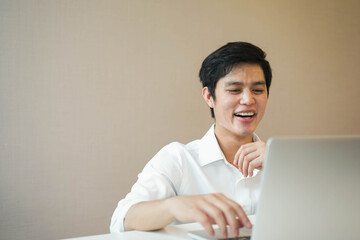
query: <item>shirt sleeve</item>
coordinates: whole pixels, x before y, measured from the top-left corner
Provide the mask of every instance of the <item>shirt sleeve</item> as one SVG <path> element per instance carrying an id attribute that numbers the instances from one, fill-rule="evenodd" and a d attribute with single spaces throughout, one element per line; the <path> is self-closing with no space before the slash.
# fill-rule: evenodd
<path id="1" fill-rule="evenodd" d="M 128 193 L 124 199 L 120 200 L 114 212 L 111 220 L 110 231 L 113 232 L 119 232 L 124 231 L 124 219 L 129 209 L 134 205 L 140 202 L 163 199 L 176 196 L 181 184 L 182 174 L 181 154 L 180 152 L 181 144 L 177 143 L 173 143 L 166 146 L 157 153 L 146 165 L 143 170 L 138 176 L 138 180 L 132 187 L 130 193 Z"/>

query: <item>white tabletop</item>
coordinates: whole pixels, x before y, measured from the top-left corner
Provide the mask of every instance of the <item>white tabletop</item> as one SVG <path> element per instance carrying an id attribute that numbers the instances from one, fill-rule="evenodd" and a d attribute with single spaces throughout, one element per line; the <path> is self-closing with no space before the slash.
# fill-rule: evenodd
<path id="1" fill-rule="evenodd" d="M 128 239 L 135 240 L 143 240 L 145 239 L 150 240 L 154 239 L 160 240 L 164 240 L 169 239 L 169 240 L 192 239 L 187 236 L 187 231 L 203 229 L 201 225 L 197 223 L 187 223 L 189 224 L 171 225 L 161 230 L 157 231 L 131 231 L 118 233 L 114 233 L 101 235 L 97 235 L 85 237 L 73 238 L 70 240 L 130 240 Z"/>
<path id="2" fill-rule="evenodd" d="M 131 240 L 181 240 L 188 239 L 186 240 L 192 239 L 187 235 L 188 231 L 200 230 L 204 228 L 198 223 L 188 223 L 186 224 L 174 225 L 170 225 L 163 229 L 158 231 L 131 231 L 118 233 L 114 233 L 101 235 L 97 235 L 85 237 L 73 238 L 67 240 Z M 255 216 L 249 216 L 250 221 L 254 224 L 255 220 Z"/>

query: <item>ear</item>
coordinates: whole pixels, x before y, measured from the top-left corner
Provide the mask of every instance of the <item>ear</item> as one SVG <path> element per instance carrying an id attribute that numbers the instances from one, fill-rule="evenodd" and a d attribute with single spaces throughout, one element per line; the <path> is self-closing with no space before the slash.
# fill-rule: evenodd
<path id="1" fill-rule="evenodd" d="M 204 87 L 202 90 L 202 94 L 205 101 L 210 108 L 214 108 L 214 101 L 209 91 L 208 87 Z"/>

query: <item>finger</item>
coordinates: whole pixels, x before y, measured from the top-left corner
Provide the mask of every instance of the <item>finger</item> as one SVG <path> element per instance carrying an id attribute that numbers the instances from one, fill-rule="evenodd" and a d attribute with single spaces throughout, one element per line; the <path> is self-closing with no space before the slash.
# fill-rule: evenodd
<path id="1" fill-rule="evenodd" d="M 217 205 L 226 213 L 228 223 L 232 232 L 232 235 L 237 236 L 238 236 L 239 232 L 239 228 L 246 226 L 246 227 L 251 228 L 252 226 L 246 214 L 242 208 L 238 203 L 227 197 L 224 194 L 220 193 L 215 195 L 217 196 L 216 197 L 220 198 L 220 203 L 221 201 L 222 205 Z M 217 202 L 213 200 L 216 204 Z"/>
<path id="2" fill-rule="evenodd" d="M 222 210 L 220 208 L 213 204 L 216 200 L 211 201 L 201 200 L 199 202 L 199 208 L 201 208 L 206 214 L 212 218 L 219 227 L 222 237 L 227 238 L 227 223 L 224 215 Z M 211 193 L 210 197 L 212 195 Z"/>
<path id="3" fill-rule="evenodd" d="M 233 164 L 236 166 L 238 166 L 239 159 L 241 151 L 241 147 L 236 153 L 234 157 L 234 158 Z"/>
<path id="4" fill-rule="evenodd" d="M 250 144 L 245 144 L 241 146 L 236 153 L 234 157 L 234 159 L 233 164 L 236 165 L 238 164 L 238 162 L 241 152 L 243 152 L 249 145 Z"/>
<path id="5" fill-rule="evenodd" d="M 243 172 L 243 168 L 244 160 L 245 156 L 243 151 L 240 152 L 240 153 L 238 165 L 238 168 L 241 173 L 244 174 Z"/>
<path id="6" fill-rule="evenodd" d="M 239 152 L 238 164 L 237 165 L 239 170 L 243 173 L 243 169 L 244 159 L 247 155 L 257 150 L 256 149 L 256 148 L 251 145 L 248 145 L 247 143 L 246 147 L 243 146 L 239 149 L 238 153 Z"/>
<path id="7" fill-rule="evenodd" d="M 253 152 L 245 156 L 243 162 L 242 168 L 242 172 L 245 178 L 246 177 L 248 176 L 248 170 L 250 162 L 254 160 L 255 159 L 260 156 L 260 152 L 259 154 L 256 150 L 255 152 Z"/>
<path id="8" fill-rule="evenodd" d="M 233 209 L 234 205 L 225 200 L 226 197 L 222 194 L 215 194 L 213 195 L 208 197 L 211 202 L 222 211 L 227 223 L 230 227 L 231 232 L 233 236 L 238 236 L 239 233 L 238 230 L 241 226 L 242 227 L 241 223 L 238 221 L 235 210 Z"/>
<path id="9" fill-rule="evenodd" d="M 245 212 L 241 206 L 238 203 L 222 194 L 219 194 L 223 200 L 224 201 L 228 202 L 229 206 L 230 204 L 234 210 L 236 215 L 238 218 L 238 220 L 242 227 L 243 226 L 244 226 L 251 229 L 252 225 Z"/>
<path id="10" fill-rule="evenodd" d="M 195 221 L 200 223 L 204 228 L 207 233 L 211 236 L 214 236 L 215 234 L 214 229 L 213 229 L 210 217 L 204 213 L 200 210 L 198 210 L 194 212 L 195 217 Z"/>
<path id="11" fill-rule="evenodd" d="M 261 167 L 262 163 L 261 159 L 258 158 L 254 160 L 249 163 L 248 174 L 251 178 L 253 175 L 254 169 L 257 168 Z"/>

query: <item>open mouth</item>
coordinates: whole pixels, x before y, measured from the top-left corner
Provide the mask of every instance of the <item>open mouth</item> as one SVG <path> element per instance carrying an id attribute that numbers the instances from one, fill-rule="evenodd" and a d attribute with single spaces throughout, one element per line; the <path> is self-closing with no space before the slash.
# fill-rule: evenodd
<path id="1" fill-rule="evenodd" d="M 241 112 L 233 114 L 237 117 L 240 117 L 244 119 L 249 119 L 253 117 L 254 115 L 255 117 L 255 112 Z"/>

